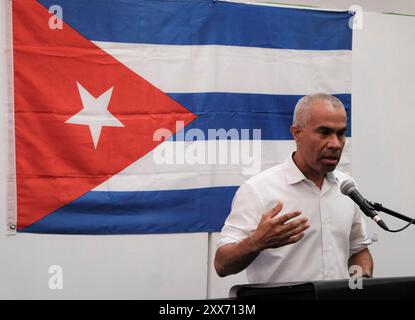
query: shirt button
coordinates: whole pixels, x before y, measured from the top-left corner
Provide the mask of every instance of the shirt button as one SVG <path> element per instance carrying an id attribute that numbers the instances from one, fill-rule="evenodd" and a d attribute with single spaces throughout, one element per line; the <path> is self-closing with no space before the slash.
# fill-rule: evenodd
<path id="1" fill-rule="evenodd" d="M 331 253 L 330 252 L 332 248 L 330 247 L 326 247 L 328 248 L 324 248 L 323 251 L 325 254 Z"/>

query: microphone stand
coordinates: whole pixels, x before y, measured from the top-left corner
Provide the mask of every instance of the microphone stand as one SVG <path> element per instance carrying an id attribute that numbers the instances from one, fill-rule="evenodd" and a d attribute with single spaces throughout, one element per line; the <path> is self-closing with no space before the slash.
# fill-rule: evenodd
<path id="1" fill-rule="evenodd" d="M 374 202 L 369 202 L 372 207 L 377 211 L 381 211 L 385 213 L 393 216 L 397 218 L 405 221 L 409 223 L 415 224 L 415 219 L 408 217 L 392 210 L 384 207 L 383 206 L 382 204 Z"/>

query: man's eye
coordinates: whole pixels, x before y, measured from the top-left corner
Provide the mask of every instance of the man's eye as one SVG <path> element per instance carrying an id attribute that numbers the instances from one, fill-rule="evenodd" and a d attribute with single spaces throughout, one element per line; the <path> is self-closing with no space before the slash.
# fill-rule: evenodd
<path id="1" fill-rule="evenodd" d="M 346 132 L 344 131 L 342 131 L 338 133 L 338 136 L 342 137 L 345 136 Z"/>

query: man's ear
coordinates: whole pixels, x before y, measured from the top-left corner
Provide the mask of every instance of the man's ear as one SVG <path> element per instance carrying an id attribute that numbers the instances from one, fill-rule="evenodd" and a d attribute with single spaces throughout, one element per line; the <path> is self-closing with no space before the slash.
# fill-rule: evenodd
<path id="1" fill-rule="evenodd" d="M 296 125 L 292 125 L 290 129 L 290 131 L 293 137 L 297 144 L 299 143 L 301 139 L 301 135 L 302 129 L 300 126 Z"/>

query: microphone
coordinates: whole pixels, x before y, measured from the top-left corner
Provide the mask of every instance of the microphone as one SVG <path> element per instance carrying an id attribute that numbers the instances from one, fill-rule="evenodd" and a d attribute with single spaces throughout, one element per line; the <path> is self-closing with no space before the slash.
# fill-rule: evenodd
<path id="1" fill-rule="evenodd" d="M 389 231 L 389 229 L 385 223 L 373 208 L 369 201 L 364 198 L 359 192 L 356 187 L 354 182 L 350 180 L 346 180 L 341 183 L 340 188 L 342 194 L 348 196 L 357 204 L 364 214 L 374 220 L 379 226 L 385 230 Z"/>

